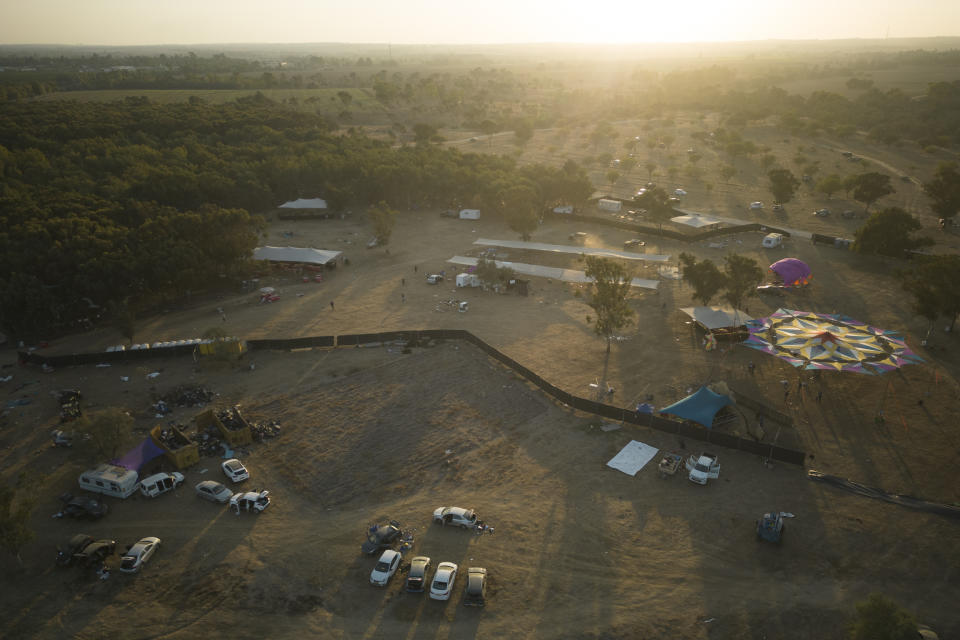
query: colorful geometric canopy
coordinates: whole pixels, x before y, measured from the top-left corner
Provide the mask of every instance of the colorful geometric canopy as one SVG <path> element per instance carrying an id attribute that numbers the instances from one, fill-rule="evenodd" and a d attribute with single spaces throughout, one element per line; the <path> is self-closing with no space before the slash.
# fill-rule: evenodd
<path id="1" fill-rule="evenodd" d="M 784 258 L 770 265 L 769 269 L 777 275 L 786 287 L 804 286 L 810 283 L 811 277 L 811 270 L 809 266 L 801 260 L 794 258 Z"/>
<path id="2" fill-rule="evenodd" d="M 771 317 L 752 320 L 746 324 L 751 336 L 742 344 L 781 358 L 796 367 L 804 369 L 846 371 L 871 374 L 883 373 L 906 365 L 924 361 L 912 352 L 897 332 L 887 331 L 867 325 L 846 316 L 789 310 L 780 308 Z"/>

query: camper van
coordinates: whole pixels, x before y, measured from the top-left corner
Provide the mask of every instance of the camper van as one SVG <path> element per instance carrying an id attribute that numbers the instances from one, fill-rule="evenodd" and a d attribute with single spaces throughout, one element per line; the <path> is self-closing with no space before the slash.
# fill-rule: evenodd
<path id="1" fill-rule="evenodd" d="M 107 464 L 101 464 L 97 468 L 84 472 L 79 478 L 79 484 L 82 488 L 93 492 L 121 498 L 127 498 L 136 491 L 139 485 L 137 472 L 119 466 Z"/>
<path id="2" fill-rule="evenodd" d="M 184 476 L 177 471 L 172 473 L 160 473 L 152 475 L 140 482 L 140 487 L 141 493 L 146 497 L 154 497 L 177 488 L 184 482 Z"/>
<path id="3" fill-rule="evenodd" d="M 778 233 L 769 233 L 763 238 L 762 243 L 762 247 L 767 248 L 776 248 L 782 246 L 783 242 L 783 235 Z"/>

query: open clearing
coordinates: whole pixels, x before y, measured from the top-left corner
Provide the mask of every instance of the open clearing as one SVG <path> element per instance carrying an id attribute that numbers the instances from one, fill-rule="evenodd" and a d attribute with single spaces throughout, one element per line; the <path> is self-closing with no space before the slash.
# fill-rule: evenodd
<path id="1" fill-rule="evenodd" d="M 2 387 L 8 400 L 24 396 L 33 402 L 10 410 L 0 435 L 0 458 L 9 478 L 26 469 L 45 477 L 33 522 L 38 537 L 23 550 L 24 569 L 4 555 L 2 616 L 5 637 L 188 638 L 221 635 L 227 628 L 258 636 L 354 638 L 512 637 L 517 638 L 839 638 L 853 603 L 877 589 L 894 597 L 946 637 L 959 634 L 955 586 L 960 558 L 956 522 L 847 494 L 810 482 L 799 466 L 764 466 L 757 457 L 721 449 L 722 477 L 703 488 L 679 476 L 662 480 L 650 464 L 633 479 L 604 465 L 631 438 L 668 450 L 699 451 L 701 444 L 636 426 L 602 433 L 599 419 L 561 407 L 466 343 L 442 342 L 404 354 L 391 347 L 250 354 L 256 370 L 244 371 L 223 363 L 167 358 L 108 368 L 5 369 L 16 377 Z M 828 312 L 836 310 L 884 328 L 902 330 L 929 363 L 884 376 L 825 376 L 805 396 L 783 404 L 780 379 L 798 380 L 792 367 L 740 346 L 707 353 L 678 307 L 690 304 L 690 289 L 671 279 L 631 299 L 639 320 L 613 348 L 606 376 L 617 391 L 609 402 L 625 407 L 650 394 L 661 408 L 705 382 L 722 381 L 791 414 L 795 426 L 780 433 L 780 442 L 812 453 L 809 467 L 943 503 L 960 501 L 953 469 L 960 443 L 957 431 L 956 342 L 950 334 L 934 334 L 929 352 L 918 348 L 923 324 L 914 318 L 887 265 L 804 242 L 771 252 L 759 248 L 760 233 L 730 237 L 720 249 L 649 238 L 646 251 L 674 256 L 684 249 L 718 261 L 732 249 L 766 264 L 790 254 L 812 265 L 816 285 L 792 299 L 750 299 L 748 311 L 758 317 L 782 305 Z M 476 250 L 474 239 L 515 237 L 496 221 L 460 222 L 422 211 L 396 229 L 388 251 L 363 249 L 369 231 L 354 219 L 273 223 L 266 243 L 346 250 L 350 263 L 318 284 L 280 273 L 260 279 L 282 294 L 277 304 L 257 304 L 256 293 L 196 300 L 142 322 L 136 341 L 190 338 L 215 325 L 246 338 L 322 335 L 423 328 L 466 328 L 560 387 L 582 396 L 603 373 L 604 344 L 586 323 L 585 287 L 533 279 L 529 298 L 425 284 L 423 275 L 451 267 L 444 260 Z M 217 406 L 240 403 L 253 420 L 279 419 L 284 436 L 250 448 L 243 457 L 254 477 L 249 484 L 270 489 L 275 502 L 263 515 L 234 514 L 191 495 L 194 483 L 221 476 L 214 458 L 188 469 L 186 487 L 154 500 L 108 500 L 113 512 L 96 524 L 52 519 L 58 493 L 76 488 L 76 475 L 91 462 L 83 450 L 50 449 L 48 435 L 58 422 L 53 390 L 75 386 L 85 393 L 87 408 L 121 406 L 132 410 L 139 435 L 158 422 L 149 411 L 150 397 L 185 382 L 201 383 L 218 393 Z M 395 517 L 416 534 L 413 552 L 491 571 L 490 603 L 483 611 L 460 606 L 462 581 L 449 604 L 402 592 L 400 575 L 384 590 L 367 584 L 373 560 L 358 553 L 367 526 Z M 140 575 L 97 580 L 90 571 L 54 569 L 54 547 L 78 530 L 128 544 L 145 535 L 159 536 L 163 547 Z M 587 246 L 619 248 L 630 232 L 549 220 L 534 239 L 562 245 L 573 230 L 588 231 Z M 474 507 L 496 532 L 482 536 L 430 526 L 432 509 L 449 504 Z M 755 542 L 752 523 L 770 509 L 793 512 L 782 547 Z M 123 341 L 109 330 L 55 341 L 50 352 L 90 351 Z M 497 258 L 577 268 L 576 257 L 502 249 Z M 468 299 L 470 312 L 456 313 L 446 300 Z M 179 409 L 171 418 L 188 422 L 200 409 Z M 656 278 L 656 265 L 636 267 L 635 275 Z M 878 429 L 871 418 L 881 406 L 889 420 Z M 824 390 L 823 404 L 812 402 L 817 388 Z"/>

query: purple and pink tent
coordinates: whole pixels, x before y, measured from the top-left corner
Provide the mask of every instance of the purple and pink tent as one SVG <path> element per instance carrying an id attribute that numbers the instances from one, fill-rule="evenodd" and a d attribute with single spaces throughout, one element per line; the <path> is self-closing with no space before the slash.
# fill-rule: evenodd
<path id="1" fill-rule="evenodd" d="M 806 286 L 810 281 L 812 277 L 810 268 L 807 264 L 800 260 L 795 258 L 784 258 L 770 265 L 769 269 L 776 274 L 785 287 L 795 287 Z"/>

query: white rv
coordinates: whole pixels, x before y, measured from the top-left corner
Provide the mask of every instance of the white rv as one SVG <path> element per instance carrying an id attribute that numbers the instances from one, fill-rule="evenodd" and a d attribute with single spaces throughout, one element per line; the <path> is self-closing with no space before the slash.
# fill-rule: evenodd
<path id="1" fill-rule="evenodd" d="M 784 236 L 778 233 L 769 233 L 763 238 L 762 243 L 762 247 L 767 248 L 775 248 L 779 247 L 783 244 L 783 240 Z"/>
<path id="2" fill-rule="evenodd" d="M 79 483 L 82 488 L 93 492 L 121 498 L 127 498 L 136 491 L 139 485 L 137 472 L 111 464 L 102 464 L 94 469 L 84 472 L 79 478 Z"/>

